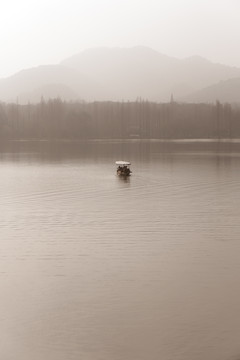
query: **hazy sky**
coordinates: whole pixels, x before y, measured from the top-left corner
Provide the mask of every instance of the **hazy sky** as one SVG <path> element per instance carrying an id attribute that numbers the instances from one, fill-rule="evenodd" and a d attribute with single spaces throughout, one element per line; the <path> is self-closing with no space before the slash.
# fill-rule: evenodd
<path id="1" fill-rule="evenodd" d="M 57 63 L 67 57 L 87 48 L 104 46 L 115 47 L 129 47 L 139 45 L 148 46 L 165 54 L 181 58 L 198 54 L 211 60 L 240 67 L 240 20 L 240 0 L 83 0 L 3 0 L 1 4 L 0 39 L 1 48 L 0 65 L 0 77 L 8 76 L 22 69 L 43 64 Z"/>

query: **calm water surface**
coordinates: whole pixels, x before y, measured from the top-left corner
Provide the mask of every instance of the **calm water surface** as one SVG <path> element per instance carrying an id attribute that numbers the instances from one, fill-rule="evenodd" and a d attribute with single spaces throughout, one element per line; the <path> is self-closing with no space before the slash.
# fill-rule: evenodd
<path id="1" fill-rule="evenodd" d="M 236 143 L 186 143 L 136 142 L 126 143 L 112 142 L 60 143 L 12 143 L 0 146 L 0 310 L 0 358 L 4 360 L 234 360 L 240 359 L 240 288 L 239 284 L 240 264 L 240 145 Z M 116 176 L 114 162 L 121 159 L 132 161 L 133 175 L 127 181 Z"/>

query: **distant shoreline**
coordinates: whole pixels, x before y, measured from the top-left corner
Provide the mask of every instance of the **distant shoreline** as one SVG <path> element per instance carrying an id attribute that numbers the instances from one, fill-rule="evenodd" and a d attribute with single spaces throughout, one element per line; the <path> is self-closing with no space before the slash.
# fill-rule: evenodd
<path id="1" fill-rule="evenodd" d="M 47 102 L 42 102 L 36 105 L 0 104 L 0 140 L 59 140 L 124 140 L 137 141 L 147 139 L 154 141 L 222 141 L 229 141 L 233 139 L 240 139 L 240 108 L 234 107 L 229 104 L 222 104 L 218 101 L 214 104 L 183 104 L 174 102 L 164 103 L 156 103 L 140 100 L 133 102 L 109 102 L 77 103 L 64 102 L 60 99 L 54 99 Z"/>

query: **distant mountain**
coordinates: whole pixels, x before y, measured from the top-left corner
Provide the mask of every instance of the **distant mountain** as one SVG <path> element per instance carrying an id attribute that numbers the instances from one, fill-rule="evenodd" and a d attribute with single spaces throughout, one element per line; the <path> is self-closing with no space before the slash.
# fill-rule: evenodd
<path id="1" fill-rule="evenodd" d="M 143 47 L 128 48 L 130 49 L 108 48 L 89 49 L 65 60 L 61 64 L 75 69 L 96 80 L 104 85 L 102 96 L 120 99 L 134 99 L 139 96 L 149 100 L 162 101 L 168 101 L 172 92 L 175 97 L 181 96 L 210 85 L 218 81 L 240 76 L 240 69 L 219 64 L 215 64 L 203 58 L 196 56 L 181 60 L 164 55 L 149 48 Z"/>
<path id="2" fill-rule="evenodd" d="M 201 102 L 208 103 L 212 103 L 216 101 L 232 103 L 240 103 L 240 77 L 238 78 L 230 79 L 225 81 L 221 81 L 216 84 L 207 87 L 186 96 L 181 99 L 182 101 L 187 102 L 199 103 Z"/>
<path id="3" fill-rule="evenodd" d="M 86 97 L 91 97 L 92 89 L 97 93 L 99 87 L 97 83 L 89 79 L 84 75 L 80 74 L 78 71 L 62 65 L 47 65 L 23 70 L 10 77 L 0 80 L 0 101 L 25 103 L 29 101 L 38 102 L 43 96 L 46 100 L 50 97 L 56 97 L 60 96 L 67 100 L 79 98 L 82 99 Z"/>
<path id="4" fill-rule="evenodd" d="M 81 72 L 102 84 L 102 89 L 101 100 L 119 100 L 123 99 L 128 100 L 134 100 L 138 97 L 159 101 L 162 99 L 169 100 L 172 90 L 171 84 L 169 87 L 169 74 L 174 72 L 178 73 L 177 69 L 179 66 L 179 60 L 161 54 L 151 49 L 143 47 L 137 47 L 128 49 L 112 48 L 106 48 L 90 49 L 76 55 L 63 61 L 61 64 L 77 70 Z"/>
<path id="5" fill-rule="evenodd" d="M 169 101 L 171 94 L 177 99 L 196 92 L 215 83 L 233 78 L 240 78 L 240 68 L 235 68 L 213 63 L 198 56 L 181 60 L 164 55 L 147 47 L 134 47 L 132 48 L 99 48 L 86 50 L 64 60 L 59 65 L 40 66 L 36 68 L 24 70 L 10 77 L 0 80 L 0 100 L 25 102 L 30 101 L 39 101 L 42 95 L 45 99 L 54 96 L 60 96 L 67 100 L 71 99 L 98 100 L 134 100 L 139 97 L 150 100 L 160 102 Z"/>

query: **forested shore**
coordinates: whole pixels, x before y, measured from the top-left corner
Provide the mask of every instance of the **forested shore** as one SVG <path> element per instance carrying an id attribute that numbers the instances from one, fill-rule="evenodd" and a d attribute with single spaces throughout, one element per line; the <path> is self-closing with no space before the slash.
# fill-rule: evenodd
<path id="1" fill-rule="evenodd" d="M 218 101 L 214 104 L 181 104 L 173 101 L 168 103 L 155 103 L 139 99 L 134 102 L 64 102 L 58 98 L 47 101 L 42 100 L 39 104 L 29 104 L 25 105 L 0 103 L 0 139 L 7 139 L 82 139 L 130 139 L 134 138 L 147 139 L 215 139 L 240 138 L 240 108 L 234 107 L 229 104 L 222 104 Z"/>

